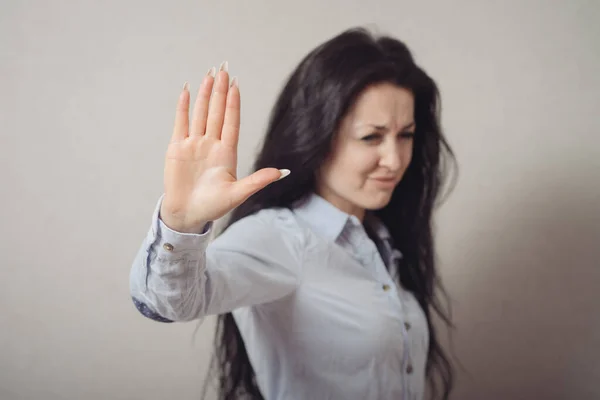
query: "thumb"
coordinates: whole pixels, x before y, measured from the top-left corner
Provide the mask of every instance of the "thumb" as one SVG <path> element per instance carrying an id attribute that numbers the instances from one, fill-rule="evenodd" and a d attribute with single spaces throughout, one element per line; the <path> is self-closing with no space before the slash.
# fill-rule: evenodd
<path id="1" fill-rule="evenodd" d="M 286 169 L 279 170 L 275 168 L 264 168 L 242 179 L 238 180 L 235 184 L 235 189 L 236 197 L 243 202 L 248 198 L 268 185 L 279 180 L 284 178 L 290 174 L 290 171 Z"/>

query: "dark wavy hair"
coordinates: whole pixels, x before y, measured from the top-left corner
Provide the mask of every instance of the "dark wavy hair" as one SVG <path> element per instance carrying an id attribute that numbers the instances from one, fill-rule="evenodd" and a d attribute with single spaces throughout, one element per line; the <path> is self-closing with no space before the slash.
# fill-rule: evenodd
<path id="1" fill-rule="evenodd" d="M 436 273 L 432 223 L 432 213 L 445 178 L 445 160 L 455 161 L 453 153 L 441 132 L 439 119 L 440 109 L 438 88 L 433 80 L 416 64 L 407 46 L 396 39 L 388 36 L 376 36 L 362 28 L 354 28 L 341 33 L 312 50 L 300 63 L 292 73 L 282 90 L 273 109 L 262 147 L 253 166 L 254 170 L 270 167 L 291 169 L 292 174 L 258 192 L 233 211 L 225 229 L 235 222 L 264 208 L 291 208 L 316 190 L 316 173 L 330 153 L 333 141 L 342 119 L 361 92 L 370 85 L 387 82 L 412 91 L 414 96 L 416 129 L 412 161 L 385 208 L 374 211 L 391 233 L 395 246 L 404 255 L 397 265 L 389 266 L 397 269 L 398 283 L 415 295 L 426 316 L 430 332 L 426 371 L 433 397 L 448 398 L 454 382 L 452 366 L 440 344 L 432 318 L 432 311 L 448 326 L 452 327 L 450 315 L 440 300 L 437 289 L 446 296 Z M 263 399 L 261 394 L 239 330 L 231 313 L 218 316 L 215 340 L 215 353 L 210 369 L 217 373 L 220 399 L 227 400 L 244 398 Z"/>

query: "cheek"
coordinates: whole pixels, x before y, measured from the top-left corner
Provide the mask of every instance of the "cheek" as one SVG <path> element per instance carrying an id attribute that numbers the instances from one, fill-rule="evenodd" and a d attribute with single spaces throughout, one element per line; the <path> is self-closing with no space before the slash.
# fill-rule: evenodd
<path id="1" fill-rule="evenodd" d="M 402 162 L 404 169 L 408 168 L 412 160 L 413 150 L 413 143 L 411 142 L 412 143 L 408 144 L 402 148 L 401 157 Z"/>
<path id="2" fill-rule="evenodd" d="M 349 166 L 353 170 L 364 175 L 370 174 L 371 173 L 378 168 L 379 162 L 379 154 L 375 151 L 367 151 L 357 154 L 353 161 Z"/>
<path id="3" fill-rule="evenodd" d="M 333 165 L 336 174 L 340 175 L 352 180 L 363 178 L 374 170 L 377 169 L 379 157 L 376 151 L 365 151 L 365 149 L 351 149 L 355 151 L 349 151 L 344 153 L 344 157 L 338 157 Z"/>

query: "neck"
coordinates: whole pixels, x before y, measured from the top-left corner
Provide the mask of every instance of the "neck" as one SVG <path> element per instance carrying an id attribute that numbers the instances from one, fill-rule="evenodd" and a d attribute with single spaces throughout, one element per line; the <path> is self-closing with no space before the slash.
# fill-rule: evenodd
<path id="1" fill-rule="evenodd" d="M 317 194 L 334 206 L 343 212 L 350 215 L 354 215 L 359 221 L 364 222 L 365 215 L 366 211 L 364 208 L 359 207 L 329 191 L 318 191 Z"/>

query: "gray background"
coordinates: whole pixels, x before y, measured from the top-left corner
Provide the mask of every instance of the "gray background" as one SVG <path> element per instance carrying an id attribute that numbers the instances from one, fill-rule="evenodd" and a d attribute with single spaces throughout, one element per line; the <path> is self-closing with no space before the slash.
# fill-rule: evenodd
<path id="1" fill-rule="evenodd" d="M 151 214 L 162 191 L 163 158 L 171 132 L 176 101 L 182 84 L 189 79 L 194 92 L 208 68 L 228 59 L 231 72 L 240 78 L 243 111 L 240 145 L 240 175 L 246 175 L 278 89 L 301 57 L 316 45 L 352 25 L 368 25 L 406 40 L 420 63 L 440 84 L 443 102 L 443 124 L 462 168 L 456 190 L 439 212 L 437 221 L 441 272 L 454 301 L 455 351 L 466 371 L 459 371 L 455 399 L 600 399 L 600 261 L 600 43 L 600 1 L 518 1 L 305 1 L 26 1 L 2 0 L 0 7 L 0 174 L 2 181 L 0 251 L 0 399 L 198 399 L 210 350 L 214 319 L 208 318 L 194 335 L 198 323 L 160 324 L 141 318 L 129 300 L 128 286 L 129 265 L 149 226 Z"/>

